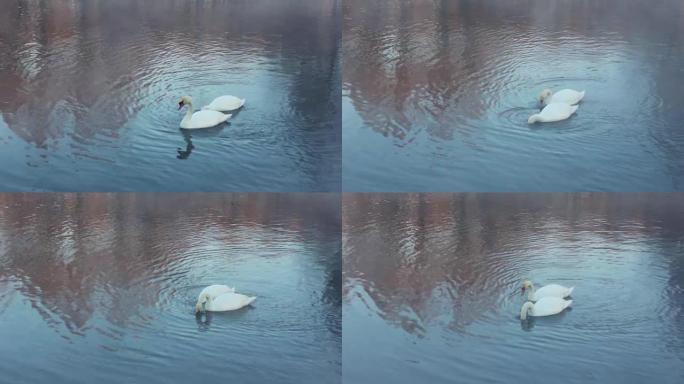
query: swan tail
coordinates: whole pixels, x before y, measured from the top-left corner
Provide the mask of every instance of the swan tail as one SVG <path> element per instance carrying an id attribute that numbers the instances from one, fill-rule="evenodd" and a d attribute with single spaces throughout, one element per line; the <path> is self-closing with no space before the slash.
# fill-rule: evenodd
<path id="1" fill-rule="evenodd" d="M 570 307 L 573 301 L 574 300 L 570 300 L 566 301 L 565 309 L 566 308 Z"/>
<path id="2" fill-rule="evenodd" d="M 242 99 L 241 102 L 240 107 L 244 106 L 246 102 L 246 99 Z"/>
<path id="3" fill-rule="evenodd" d="M 256 300 L 257 297 L 255 296 L 253 297 L 249 297 L 245 300 L 245 304 L 244 304 L 245 306 L 249 305 Z"/>
<path id="4" fill-rule="evenodd" d="M 224 115 L 226 116 L 224 121 L 228 121 L 232 116 L 232 114 L 228 114 Z"/>
<path id="5" fill-rule="evenodd" d="M 573 286 L 574 287 L 570 287 L 568 290 L 566 297 L 571 296 L 575 287 Z"/>
<path id="6" fill-rule="evenodd" d="M 577 105 L 575 105 L 571 107 L 571 113 L 570 113 L 571 115 L 575 113 L 577 110 L 579 106 Z"/>

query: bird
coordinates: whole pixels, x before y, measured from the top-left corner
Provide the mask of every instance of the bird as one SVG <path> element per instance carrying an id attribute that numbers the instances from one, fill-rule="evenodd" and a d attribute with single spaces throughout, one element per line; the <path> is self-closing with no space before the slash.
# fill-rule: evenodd
<path id="1" fill-rule="evenodd" d="M 527 297 L 529 301 L 536 301 L 544 297 L 550 297 L 565 298 L 571 296 L 574 289 L 574 287 L 568 288 L 564 286 L 556 284 L 550 284 L 542 287 L 537 290 L 531 281 L 525 280 L 522 284 L 521 290 L 523 294 L 528 290 L 528 295 Z"/>
<path id="2" fill-rule="evenodd" d="M 198 313 L 206 311 L 215 312 L 230 311 L 240 309 L 249 305 L 257 298 L 254 296 L 247 296 L 242 294 L 236 293 L 234 288 L 223 285 L 211 285 L 202 290 L 198 297 L 195 307 L 195 313 Z"/>
<path id="3" fill-rule="evenodd" d="M 585 95 L 585 91 L 578 91 L 570 89 L 563 89 L 559 91 L 554 93 L 549 89 L 544 89 L 540 94 L 538 98 L 539 102 L 543 105 L 559 102 L 564 103 L 571 105 L 575 105 L 581 101 Z"/>
<path id="4" fill-rule="evenodd" d="M 195 113 L 192 103 L 192 98 L 188 96 L 184 96 L 180 99 L 178 108 L 179 110 L 185 106 L 189 106 L 186 114 L 180 123 L 180 128 L 187 129 L 197 129 L 214 127 L 228 120 L 233 115 L 210 110 L 202 110 Z"/>
<path id="5" fill-rule="evenodd" d="M 520 316 L 520 320 L 526 320 L 528 316 L 540 317 L 541 316 L 548 316 L 557 314 L 561 312 L 572 304 L 572 300 L 567 300 L 556 297 L 545 297 L 540 299 L 535 303 L 528 301 L 524 303 L 521 309 Z"/>

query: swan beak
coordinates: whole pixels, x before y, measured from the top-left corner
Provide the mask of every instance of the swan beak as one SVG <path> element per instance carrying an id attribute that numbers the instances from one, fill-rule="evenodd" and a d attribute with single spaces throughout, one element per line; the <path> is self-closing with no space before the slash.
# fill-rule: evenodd
<path id="1" fill-rule="evenodd" d="M 183 101 L 182 101 L 178 103 L 179 105 L 178 110 L 180 110 L 184 105 Z"/>
<path id="2" fill-rule="evenodd" d="M 525 291 L 525 287 L 521 287 L 521 294 L 524 294 Z"/>

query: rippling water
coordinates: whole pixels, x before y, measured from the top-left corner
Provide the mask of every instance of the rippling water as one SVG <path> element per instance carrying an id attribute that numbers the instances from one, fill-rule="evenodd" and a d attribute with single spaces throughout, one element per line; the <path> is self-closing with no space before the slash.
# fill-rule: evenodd
<path id="1" fill-rule="evenodd" d="M 340 381 L 341 325 L 339 206 L 338 196 L 309 195 L 151 194 L 0 194 L 0 382 L 23 383 L 167 383 L 172 382 L 239 383 L 332 383 Z M 237 311 L 195 318 L 193 306 L 202 287 L 217 282 L 236 286 L 239 291 L 259 297 L 252 307 Z"/>
<path id="2" fill-rule="evenodd" d="M 339 73 L 337 55 L 339 15 L 337 0 L 223 0 L 205 1 L 167 0 L 153 1 L 119 0 L 112 2 L 89 0 L 67 1 L 5 0 L 0 17 L 0 109 L 0 184 L 5 190 L 132 191 L 318 191 L 339 190 L 341 146 L 339 104 Z M 177 110 L 180 96 L 191 95 L 199 108 L 222 94 L 233 94 L 247 99 L 247 105 L 226 124 L 209 130 L 183 131 L 178 128 L 184 113 Z"/>
<path id="3" fill-rule="evenodd" d="M 410 1 L 350 0 L 343 3 L 343 149 L 344 190 L 352 191 L 668 191 L 684 189 L 684 111 L 684 79 L 684 4 L 679 0 L 640 1 L 636 0 L 580 1 L 574 0 Z M 528 126 L 527 118 L 539 110 L 535 98 L 543 88 L 574 88 L 588 91 L 576 115 L 565 122 Z"/>
<path id="4" fill-rule="evenodd" d="M 467 383 L 635 383 L 639 382 L 682 383 L 684 375 L 684 195 L 579 194 L 441 194 L 421 195 L 347 194 L 343 202 L 343 373 L 346 383 L 394 382 Z M 517 318 L 524 301 L 519 289 L 523 278 L 530 278 L 539 286 L 552 282 L 575 287 L 573 308 L 559 315 L 523 323 Z"/>

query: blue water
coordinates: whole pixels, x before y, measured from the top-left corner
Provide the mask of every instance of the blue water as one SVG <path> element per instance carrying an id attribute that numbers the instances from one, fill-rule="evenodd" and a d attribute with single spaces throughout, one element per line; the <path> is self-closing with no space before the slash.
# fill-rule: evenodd
<path id="1" fill-rule="evenodd" d="M 0 194 L 0 379 L 0 383 L 227 383 L 339 383 L 341 374 L 341 324 L 339 195 L 277 194 L 49 194 Z M 244 294 L 258 296 L 252 305 L 237 311 L 196 317 L 194 308 L 198 293 L 209 284 L 228 284 Z"/>
<path id="2" fill-rule="evenodd" d="M 682 383 L 684 374 L 684 195 L 584 194 L 345 194 L 343 208 L 343 375 L 345 383 L 554 383 Z M 521 322 L 518 315 L 525 300 L 520 291 L 523 279 L 531 279 L 538 287 L 551 283 L 574 287 L 572 308 L 558 315 Z"/>
<path id="3" fill-rule="evenodd" d="M 668 191 L 684 189 L 684 65 L 684 4 L 678 0 L 641 1 L 635 0 L 578 1 L 574 0 L 411 1 L 392 0 L 384 1 L 349 0 L 343 3 L 343 190 L 348 191 Z M 564 122 L 532 125 L 527 124 L 528 117 L 540 109 L 535 99 L 543 88 L 586 90 L 587 94 L 576 115 Z"/>
<path id="4" fill-rule="evenodd" d="M 75 1 L 15 1 L 4 3 L 0 18 L 0 128 L 0 190 L 13 191 L 339 191 L 341 151 L 339 99 L 340 72 L 337 63 L 339 13 L 337 1 L 300 0 L 162 1 L 146 2 L 130 0 L 107 2 L 83 0 Z M 208 130 L 184 131 L 178 128 L 185 111 L 176 110 L 181 96 L 192 96 L 197 108 L 226 93 L 248 99 L 245 107 L 227 123 Z"/>

